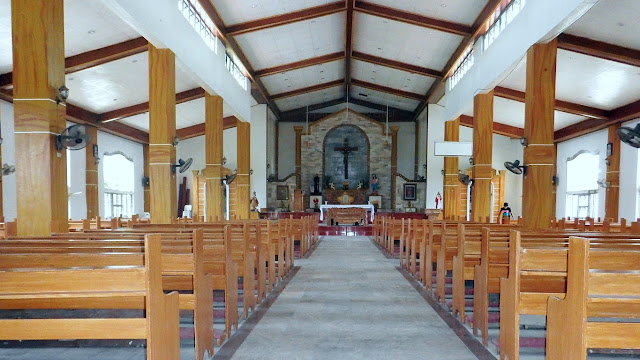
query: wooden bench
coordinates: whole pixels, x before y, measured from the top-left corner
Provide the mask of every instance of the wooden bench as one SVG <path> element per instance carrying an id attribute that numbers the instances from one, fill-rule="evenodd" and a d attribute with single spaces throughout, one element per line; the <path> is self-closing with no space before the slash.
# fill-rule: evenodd
<path id="1" fill-rule="evenodd" d="M 176 360 L 180 358 L 179 334 L 179 301 L 177 292 L 164 295 L 162 279 L 161 239 L 159 235 L 146 235 L 143 254 L 76 254 L 72 257 L 65 255 L 60 259 L 51 255 L 44 257 L 35 254 L 3 255 L 1 263 L 5 265 L 10 258 L 18 267 L 0 271 L 0 309 L 24 309 L 29 306 L 40 309 L 71 309 L 82 308 L 91 309 L 114 308 L 122 300 L 138 303 L 145 311 L 144 318 L 69 318 L 33 319 L 0 319 L 0 340 L 108 339 L 145 339 L 147 343 L 147 359 Z M 107 268 L 114 264 L 137 265 L 121 268 Z M 33 269 L 37 265 L 50 268 Z M 86 268 L 76 268 L 82 263 Z"/>
<path id="2" fill-rule="evenodd" d="M 587 348 L 626 349 L 640 349 L 640 322 L 629 320 L 640 318 L 640 251 L 601 249 L 590 249 L 590 240 L 582 238 L 570 237 L 567 272 L 567 288 L 565 298 L 553 296 L 548 299 L 546 355 L 546 359 L 587 359 Z M 593 321 L 595 317 L 604 318 L 617 318 L 619 321 L 603 320 Z"/>

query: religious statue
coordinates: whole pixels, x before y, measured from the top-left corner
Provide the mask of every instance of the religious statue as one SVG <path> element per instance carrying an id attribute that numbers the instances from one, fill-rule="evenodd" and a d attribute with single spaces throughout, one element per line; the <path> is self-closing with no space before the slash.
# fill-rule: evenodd
<path id="1" fill-rule="evenodd" d="M 343 181 L 342 186 L 343 184 L 343 189 L 346 190 L 350 189 L 349 188 L 350 183 L 347 181 Z"/>
<path id="2" fill-rule="evenodd" d="M 330 182 L 328 185 L 329 188 L 333 190 L 335 190 L 335 186 L 333 182 Z"/>
<path id="3" fill-rule="evenodd" d="M 259 203 L 259 201 L 258 201 L 256 192 L 254 190 L 253 195 L 253 196 L 250 200 L 250 210 L 253 211 L 259 211 L 257 210 Z"/>
<path id="4" fill-rule="evenodd" d="M 344 143 L 342 147 L 335 147 L 334 150 L 343 154 L 344 176 L 345 179 L 349 179 L 348 167 L 349 161 L 349 155 L 350 153 L 358 150 L 358 147 L 353 147 L 349 146 L 349 142 L 348 138 L 344 138 Z"/>
<path id="5" fill-rule="evenodd" d="M 320 191 L 320 187 L 319 182 L 320 184 L 320 178 L 318 174 L 315 174 L 314 179 L 313 177 L 314 184 L 313 193 L 310 195 L 317 195 L 321 194 Z"/>
<path id="6" fill-rule="evenodd" d="M 377 195 L 378 183 L 378 179 L 376 175 L 374 173 L 372 176 L 371 185 L 372 191 L 372 195 Z"/>
<path id="7" fill-rule="evenodd" d="M 360 181 L 357 186 L 356 189 L 360 190 L 361 189 L 362 189 L 364 185 L 362 181 Z"/>

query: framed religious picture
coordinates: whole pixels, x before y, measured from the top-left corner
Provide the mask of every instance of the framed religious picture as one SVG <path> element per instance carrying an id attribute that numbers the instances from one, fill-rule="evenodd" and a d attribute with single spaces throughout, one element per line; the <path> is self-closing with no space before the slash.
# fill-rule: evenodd
<path id="1" fill-rule="evenodd" d="M 415 201 L 417 198 L 417 186 L 416 184 L 412 184 L 406 183 L 408 184 L 404 184 L 403 191 L 403 200 L 408 201 Z"/>
<path id="2" fill-rule="evenodd" d="M 280 200 L 288 200 L 289 198 L 289 190 L 287 185 L 277 185 L 276 194 L 277 198 L 275 199 Z"/>

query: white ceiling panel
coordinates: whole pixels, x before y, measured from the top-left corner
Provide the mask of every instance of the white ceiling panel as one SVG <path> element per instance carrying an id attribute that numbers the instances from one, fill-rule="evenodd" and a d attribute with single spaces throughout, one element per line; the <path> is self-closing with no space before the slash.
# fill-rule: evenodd
<path id="1" fill-rule="evenodd" d="M 434 78 L 379 65 L 357 60 L 352 60 L 352 77 L 359 80 L 382 85 L 388 87 L 404 91 L 422 94 L 426 94 L 429 89 L 435 80 Z"/>
<path id="2" fill-rule="evenodd" d="M 346 101 L 345 103 L 324 108 L 313 111 L 310 111 L 310 113 L 335 113 L 343 110 L 347 108 Z M 384 113 L 384 111 L 369 108 L 369 107 L 362 106 L 351 103 L 349 105 L 349 109 L 360 113 Z"/>
<path id="3" fill-rule="evenodd" d="M 334 0 L 245 0 L 241 1 L 235 0 L 212 0 L 213 4 L 227 26 L 270 17 L 328 4 L 336 1 Z"/>
<path id="4" fill-rule="evenodd" d="M 462 41 L 463 37 L 430 29 L 356 12 L 354 16 L 354 34 L 353 49 L 356 51 L 385 58 L 438 70 L 442 69 Z"/>
<path id="5" fill-rule="evenodd" d="M 419 104 L 417 100 L 410 99 L 370 89 L 352 85 L 350 88 L 350 94 L 351 98 L 367 101 L 381 105 L 386 106 L 386 105 L 400 109 L 410 111 L 414 111 Z"/>
<path id="6" fill-rule="evenodd" d="M 247 57 L 254 69 L 259 70 L 337 52 L 344 51 L 344 44 L 345 14 L 340 12 L 335 14 L 326 16 L 240 35 L 235 38 Z"/>
<path id="7" fill-rule="evenodd" d="M 344 86 L 338 86 L 322 90 L 299 95 L 280 99 L 275 101 L 276 104 L 281 111 L 287 111 L 307 106 L 321 103 L 345 96 L 344 95 Z"/>
<path id="8" fill-rule="evenodd" d="M 65 30 L 65 56 L 67 57 L 122 42 L 140 36 L 137 32 L 115 15 L 100 1 L 72 0 L 64 0 Z M 0 73 L 6 73 L 12 71 L 12 64 L 11 11 L 11 0 L 0 0 Z"/>
<path id="9" fill-rule="evenodd" d="M 525 103 L 498 97 L 494 97 L 494 121 L 500 123 L 520 128 L 524 128 L 525 118 Z M 558 111 L 554 111 L 554 131 L 585 120 L 584 117 Z M 464 114 L 473 117 L 473 105 L 465 109 Z"/>
<path id="10" fill-rule="evenodd" d="M 566 30 L 567 33 L 574 35 L 634 49 L 640 49 L 640 37 L 637 36 L 640 32 L 640 1 L 636 0 L 599 0 L 592 8 L 577 21 Z"/>
<path id="11" fill-rule="evenodd" d="M 200 124 L 204 122 L 205 110 L 205 104 L 204 97 L 176 105 L 176 128 L 180 129 L 191 126 Z M 149 112 L 145 113 L 118 120 L 118 121 L 138 129 L 148 132 L 149 130 Z M 223 116 L 225 117 L 234 116 L 234 113 L 229 105 L 225 102 L 223 105 Z"/>
<path id="12" fill-rule="evenodd" d="M 344 60 L 339 60 L 331 62 L 316 65 L 263 77 L 261 79 L 267 90 L 271 95 L 290 91 L 315 85 L 345 78 L 345 69 Z"/>
<path id="13" fill-rule="evenodd" d="M 367 2 L 425 16 L 437 19 L 445 20 L 457 23 L 471 25 L 480 13 L 487 2 L 486 0 L 452 0 L 426 1 L 404 0 L 367 0 Z"/>
<path id="14" fill-rule="evenodd" d="M 102 113 L 148 101 L 148 53 L 145 52 L 84 70 L 66 75 L 66 84 L 70 90 L 69 102 L 96 113 Z M 196 88 L 200 86 L 176 65 L 176 93 Z"/>

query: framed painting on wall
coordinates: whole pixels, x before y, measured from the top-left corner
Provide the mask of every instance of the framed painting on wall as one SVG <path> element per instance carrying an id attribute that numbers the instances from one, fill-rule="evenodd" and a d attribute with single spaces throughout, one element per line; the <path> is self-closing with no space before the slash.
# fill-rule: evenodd
<path id="1" fill-rule="evenodd" d="M 286 185 L 277 185 L 276 193 L 277 199 L 278 200 L 287 200 L 289 199 L 289 195 L 288 186 Z"/>
<path id="2" fill-rule="evenodd" d="M 403 200 L 408 201 L 415 201 L 417 198 L 417 185 L 415 184 L 404 184 L 403 191 Z"/>

